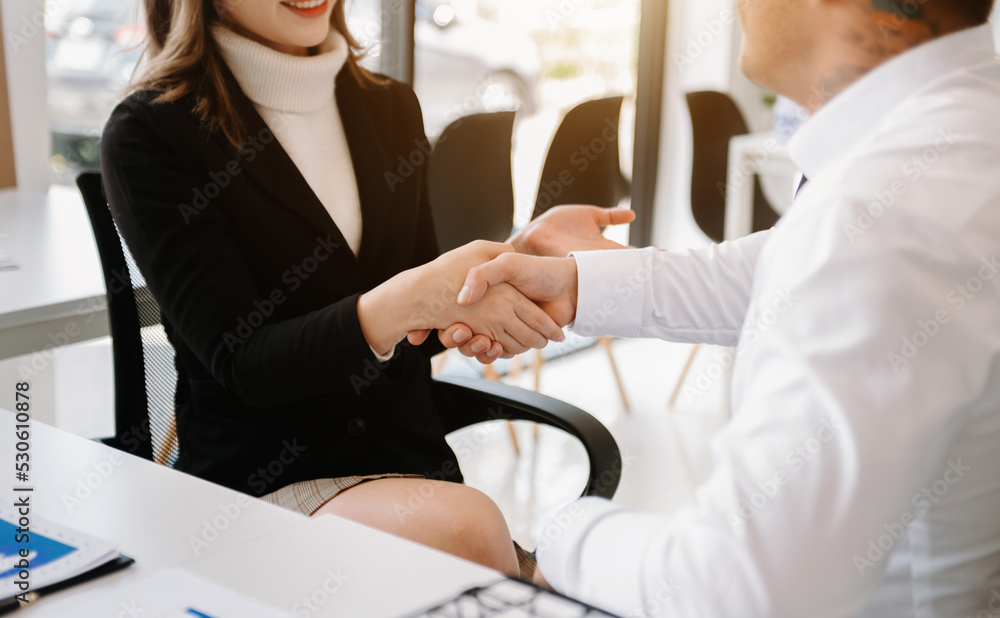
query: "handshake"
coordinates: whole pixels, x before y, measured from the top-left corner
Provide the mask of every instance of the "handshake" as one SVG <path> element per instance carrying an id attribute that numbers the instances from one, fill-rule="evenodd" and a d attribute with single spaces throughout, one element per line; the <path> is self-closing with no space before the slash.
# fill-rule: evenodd
<path id="1" fill-rule="evenodd" d="M 618 244 L 603 238 L 601 227 L 629 222 L 635 217 L 631 211 L 584 206 L 560 206 L 549 211 L 504 243 L 476 241 L 442 255 L 430 263 L 401 273 L 358 299 L 358 314 L 362 329 L 372 349 L 381 354 L 390 352 L 405 336 L 412 344 L 421 345 L 436 329 L 442 344 L 488 364 L 499 358 L 508 358 L 532 348 L 542 348 L 551 340 L 564 340 L 562 327 L 573 321 L 576 312 L 577 284 L 575 259 L 566 255 L 571 251 L 621 248 Z"/>

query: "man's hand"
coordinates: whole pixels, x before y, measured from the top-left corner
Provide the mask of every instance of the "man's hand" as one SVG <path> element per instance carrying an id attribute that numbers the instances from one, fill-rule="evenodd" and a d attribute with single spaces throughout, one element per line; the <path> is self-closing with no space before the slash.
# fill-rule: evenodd
<path id="1" fill-rule="evenodd" d="M 378 353 L 384 354 L 405 337 L 418 341 L 427 336 L 422 332 L 441 328 L 446 329 L 456 324 L 467 324 L 471 332 L 488 337 L 491 347 L 495 341 L 508 353 L 520 353 L 532 347 L 541 348 L 550 340 L 560 340 L 564 338 L 561 328 L 548 314 L 509 285 L 495 285 L 483 296 L 485 300 L 473 307 L 457 304 L 456 297 L 470 269 L 513 249 L 510 245 L 479 240 L 444 254 L 430 263 L 401 273 L 370 291 L 359 296 L 357 303 L 358 319 L 368 344 Z"/>
<path id="2" fill-rule="evenodd" d="M 602 236 L 601 228 L 611 225 L 625 224 L 634 220 L 636 214 L 628 209 L 578 205 L 565 205 L 552 208 L 512 236 L 508 241 L 518 253 L 541 256 L 556 257 L 565 257 L 572 251 L 601 250 L 624 248 L 619 244 Z"/>
<path id="3" fill-rule="evenodd" d="M 492 287 L 505 284 L 511 285 L 527 298 L 536 302 L 561 327 L 573 321 L 576 312 L 577 290 L 577 277 L 576 262 L 574 258 L 537 257 L 520 254 L 507 253 L 470 270 L 457 299 L 458 305 L 471 305 L 479 301 Z"/>

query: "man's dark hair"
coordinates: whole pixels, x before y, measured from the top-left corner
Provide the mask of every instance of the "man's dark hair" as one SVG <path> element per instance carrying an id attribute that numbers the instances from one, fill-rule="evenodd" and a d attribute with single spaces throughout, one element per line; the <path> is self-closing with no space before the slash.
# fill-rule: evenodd
<path id="1" fill-rule="evenodd" d="M 957 14 L 970 24 L 975 25 L 983 24 L 987 22 L 992 11 L 995 0 L 941 0 L 942 6 Z"/>

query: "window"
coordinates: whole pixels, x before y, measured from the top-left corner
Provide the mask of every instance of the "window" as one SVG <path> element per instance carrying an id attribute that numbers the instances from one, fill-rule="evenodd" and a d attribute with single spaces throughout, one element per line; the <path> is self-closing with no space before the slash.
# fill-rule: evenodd
<path id="1" fill-rule="evenodd" d="M 98 139 L 105 121 L 128 84 L 140 55 L 140 46 L 145 30 L 139 4 L 131 0 L 48 0 L 46 9 L 46 62 L 49 98 L 49 118 L 52 142 L 49 164 L 52 180 L 58 183 L 72 183 L 79 171 L 99 168 Z"/>
<path id="2" fill-rule="evenodd" d="M 452 121 L 464 115 L 501 110 L 518 111 L 513 159 L 517 224 L 524 223 L 530 216 L 547 147 L 564 114 L 583 101 L 616 95 L 625 95 L 620 130 L 623 171 L 630 176 L 636 85 L 640 0 L 416 0 L 414 35 L 414 87 L 423 107 L 426 131 L 432 140 Z"/>

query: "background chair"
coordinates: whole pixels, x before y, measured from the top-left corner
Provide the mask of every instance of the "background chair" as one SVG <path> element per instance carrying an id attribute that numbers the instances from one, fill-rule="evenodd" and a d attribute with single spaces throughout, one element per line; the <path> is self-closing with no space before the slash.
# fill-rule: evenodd
<path id="1" fill-rule="evenodd" d="M 726 205 L 725 190 L 727 180 L 729 145 L 731 138 L 749 133 L 748 128 L 743 116 L 730 96 L 724 93 L 713 91 L 699 91 L 685 94 L 692 125 L 693 146 L 691 188 L 691 207 L 694 218 L 700 229 L 715 242 L 723 242 Z M 779 217 L 763 193 L 759 180 L 754 176 L 754 197 L 753 232 L 764 230 L 773 226 Z"/>
<path id="2" fill-rule="evenodd" d="M 173 349 L 163 332 L 159 307 L 147 288 L 110 215 L 99 172 L 85 172 L 77 179 L 92 225 L 106 283 L 115 380 L 115 435 L 100 441 L 122 450 L 169 465 L 176 459 L 177 442 L 174 415 L 174 388 L 177 378 L 173 366 Z M 465 378 L 435 379 L 436 396 L 451 404 L 442 408 L 442 422 L 449 432 L 480 422 L 502 419 L 531 421 L 559 428 L 580 440 L 586 450 L 590 467 L 589 478 L 582 494 L 612 498 L 617 487 L 622 469 L 620 452 L 610 432 L 598 421 L 578 408 L 557 400 L 503 384 Z M 164 356 L 168 351 L 170 355 L 169 364 Z"/>
<path id="3" fill-rule="evenodd" d="M 731 97 L 724 93 L 715 91 L 699 91 L 685 94 L 691 120 L 693 141 L 691 188 L 690 198 L 693 217 L 701 230 L 715 242 L 723 242 L 726 211 L 726 199 L 725 190 L 727 182 L 729 147 L 731 138 L 749 133 L 745 119 Z M 763 193 L 759 179 L 755 175 L 752 180 L 754 184 L 753 232 L 772 228 L 779 216 Z M 700 347 L 695 344 L 684 366 L 668 402 L 668 407 L 673 407 Z"/>
<path id="4" fill-rule="evenodd" d="M 588 204 L 608 208 L 617 207 L 622 199 L 630 195 L 630 184 L 621 173 L 619 135 L 620 112 L 623 100 L 622 95 L 584 102 L 571 109 L 562 120 L 549 147 L 541 175 L 532 218 L 537 218 L 551 207 L 568 204 Z M 631 409 L 612 351 L 612 338 L 599 336 L 597 343 L 606 353 L 626 414 Z M 534 366 L 536 391 L 538 389 L 543 358 L 541 351 L 536 351 Z"/>
<path id="5" fill-rule="evenodd" d="M 621 172 L 619 141 L 620 113 L 623 97 L 617 96 L 584 102 L 571 109 L 562 120 L 549 146 L 542 172 L 532 218 L 537 218 L 553 206 L 567 204 L 590 204 L 609 208 L 618 206 L 621 200 L 630 194 L 630 185 Z"/>
<path id="6" fill-rule="evenodd" d="M 440 251 L 446 252 L 480 238 L 501 243 L 510 236 L 513 224 L 514 200 L 511 159 L 514 111 L 471 115 L 458 119 L 445 128 L 436 142 L 429 159 L 428 186 Z"/>

